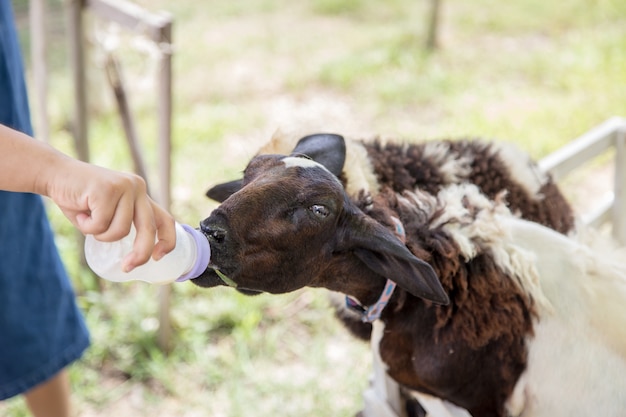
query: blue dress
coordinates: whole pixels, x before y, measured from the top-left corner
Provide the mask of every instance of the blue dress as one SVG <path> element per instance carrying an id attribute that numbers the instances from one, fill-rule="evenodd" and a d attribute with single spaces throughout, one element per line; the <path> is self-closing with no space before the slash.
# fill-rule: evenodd
<path id="1" fill-rule="evenodd" d="M 53 376 L 69 364 L 80 357 L 89 344 L 89 335 L 79 310 L 68 277 L 59 257 L 50 226 L 48 222 L 41 197 L 33 194 L 15 193 L 0 191 L 0 400 L 23 393 Z M 32 135 L 22 60 L 15 29 L 11 1 L 0 0 L 0 123 Z"/>

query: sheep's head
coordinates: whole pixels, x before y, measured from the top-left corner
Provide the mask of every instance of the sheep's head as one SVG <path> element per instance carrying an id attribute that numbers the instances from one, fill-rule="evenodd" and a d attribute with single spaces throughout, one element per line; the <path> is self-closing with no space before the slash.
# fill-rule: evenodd
<path id="1" fill-rule="evenodd" d="M 400 287 L 417 296 L 439 303 L 447 303 L 448 299 L 432 268 L 428 264 L 414 256 L 393 233 L 367 216 L 350 201 L 337 177 L 341 172 L 345 150 L 342 137 L 335 135 L 314 135 L 302 139 L 290 156 L 274 155 L 259 155 L 252 159 L 245 170 L 243 180 L 219 186 L 222 203 L 209 217 L 201 222 L 201 229 L 208 237 L 212 253 L 210 268 L 192 282 L 204 287 L 228 284 L 245 293 L 269 292 L 284 293 L 310 285 L 319 286 L 321 275 L 328 274 L 327 267 L 338 258 L 349 257 L 380 276 L 393 278 Z M 216 194 L 211 189 L 208 194 Z"/>

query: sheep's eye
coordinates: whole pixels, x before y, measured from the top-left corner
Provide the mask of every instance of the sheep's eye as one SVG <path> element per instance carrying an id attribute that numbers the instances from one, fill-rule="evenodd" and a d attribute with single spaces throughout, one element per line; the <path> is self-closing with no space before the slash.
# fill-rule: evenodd
<path id="1" fill-rule="evenodd" d="M 309 209 L 317 216 L 321 218 L 326 218 L 330 213 L 327 207 L 323 205 L 313 204 Z"/>

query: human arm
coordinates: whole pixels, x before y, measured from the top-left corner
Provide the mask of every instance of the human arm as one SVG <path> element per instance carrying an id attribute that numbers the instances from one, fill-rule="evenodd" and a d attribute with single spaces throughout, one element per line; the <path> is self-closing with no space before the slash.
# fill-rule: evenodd
<path id="1" fill-rule="evenodd" d="M 137 175 L 114 171 L 71 158 L 47 144 L 0 124 L 0 190 L 35 193 L 49 197 L 62 211 L 67 218 L 84 234 L 93 234 L 98 240 L 109 241 L 119 240 L 130 232 L 131 223 L 135 225 L 137 234 L 132 251 L 124 261 L 124 269 L 129 270 L 146 262 L 151 257 L 159 259 L 175 247 L 174 219 L 169 213 L 153 201 L 147 194 L 145 181 Z M 159 239 L 155 245 L 155 236 Z"/>

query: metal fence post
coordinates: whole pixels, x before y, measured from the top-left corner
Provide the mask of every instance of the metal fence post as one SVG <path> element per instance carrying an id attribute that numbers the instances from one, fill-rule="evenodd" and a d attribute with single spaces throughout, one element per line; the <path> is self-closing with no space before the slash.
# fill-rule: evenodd
<path id="1" fill-rule="evenodd" d="M 624 211 L 626 208 L 626 126 L 622 126 L 615 131 L 615 165 L 614 200 L 612 208 L 612 225 L 613 235 L 616 240 L 622 244 L 626 244 L 626 214 Z"/>

